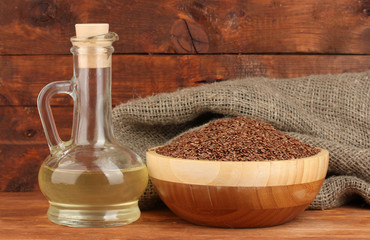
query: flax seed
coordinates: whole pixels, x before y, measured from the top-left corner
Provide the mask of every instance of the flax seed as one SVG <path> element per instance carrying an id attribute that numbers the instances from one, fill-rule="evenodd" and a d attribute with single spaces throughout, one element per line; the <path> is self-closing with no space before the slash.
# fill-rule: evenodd
<path id="1" fill-rule="evenodd" d="M 269 124 L 255 119 L 250 119 L 242 117 L 237 117 L 230 119 L 219 119 L 199 129 L 184 134 L 173 140 L 170 144 L 157 148 L 156 152 L 162 155 L 185 159 L 207 160 L 220 161 L 253 161 L 276 160 L 287 160 L 308 157 L 317 154 L 320 150 L 303 143 L 292 137 L 278 130 Z"/>

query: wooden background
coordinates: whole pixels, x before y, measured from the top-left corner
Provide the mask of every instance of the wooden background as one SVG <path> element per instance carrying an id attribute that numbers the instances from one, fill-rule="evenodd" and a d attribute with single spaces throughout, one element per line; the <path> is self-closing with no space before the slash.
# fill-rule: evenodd
<path id="1" fill-rule="evenodd" d="M 119 34 L 120 40 L 114 44 L 116 50 L 113 59 L 113 104 L 117 105 L 130 99 L 152 95 L 161 92 L 169 92 L 181 88 L 247 76 L 261 76 L 273 78 L 292 78 L 306 75 L 366 71 L 370 70 L 370 0 L 307 0 L 303 1 L 285 0 L 206 1 L 172 0 L 141 1 L 119 0 L 84 0 L 80 1 L 66 0 L 0 0 L 0 191 L 33 191 L 38 189 L 37 178 L 39 166 L 48 154 L 48 150 L 36 106 L 37 95 L 48 82 L 72 78 L 72 57 L 69 51 L 71 45 L 69 38 L 74 35 L 74 23 L 110 22 L 110 29 Z M 64 140 L 69 138 L 72 121 L 72 102 L 67 96 L 58 96 L 53 101 L 53 108 L 60 134 Z"/>

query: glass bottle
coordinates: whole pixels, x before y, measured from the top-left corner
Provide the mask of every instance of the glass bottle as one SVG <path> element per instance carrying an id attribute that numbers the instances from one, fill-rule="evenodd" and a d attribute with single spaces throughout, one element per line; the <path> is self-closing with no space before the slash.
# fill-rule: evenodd
<path id="1" fill-rule="evenodd" d="M 117 34 L 108 31 L 109 24 L 76 24 L 76 37 L 71 38 L 74 63 L 74 75 L 71 81 L 53 82 L 44 87 L 40 93 L 37 101 L 39 113 L 50 150 L 50 154 L 43 163 L 39 172 L 39 183 L 41 191 L 49 201 L 48 218 L 55 223 L 75 227 L 107 227 L 128 224 L 138 219 L 140 215 L 138 200 L 145 190 L 148 179 L 146 167 L 138 155 L 127 148 L 118 144 L 114 138 L 111 120 L 111 72 L 111 57 L 113 50 L 112 43 L 118 39 Z M 74 110 L 71 140 L 65 142 L 61 140 L 58 134 L 50 106 L 50 101 L 53 95 L 62 93 L 68 94 L 74 99 Z"/>

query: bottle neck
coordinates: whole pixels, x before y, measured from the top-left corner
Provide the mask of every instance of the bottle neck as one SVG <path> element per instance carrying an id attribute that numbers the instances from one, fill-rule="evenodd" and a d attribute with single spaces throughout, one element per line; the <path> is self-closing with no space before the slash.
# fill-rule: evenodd
<path id="1" fill-rule="evenodd" d="M 89 145 L 102 146 L 113 141 L 113 135 L 111 115 L 112 108 L 111 99 L 111 55 L 112 51 L 99 52 L 93 49 L 89 49 L 86 53 L 86 49 L 77 49 L 74 53 L 74 69 L 75 91 L 74 119 L 72 137 L 75 145 Z"/>

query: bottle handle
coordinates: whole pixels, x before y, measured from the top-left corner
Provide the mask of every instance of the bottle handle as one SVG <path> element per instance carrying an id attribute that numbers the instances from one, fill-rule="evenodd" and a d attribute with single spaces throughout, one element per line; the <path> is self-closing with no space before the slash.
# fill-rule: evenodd
<path id="1" fill-rule="evenodd" d="M 56 94 L 69 94 L 73 99 L 73 81 L 67 81 L 62 81 L 52 82 L 45 86 L 38 95 L 37 104 L 38 109 L 41 121 L 46 137 L 49 148 L 52 155 L 57 153 L 63 150 L 68 145 L 63 141 L 62 141 L 58 133 L 52 112 L 50 104 L 51 98 Z"/>

